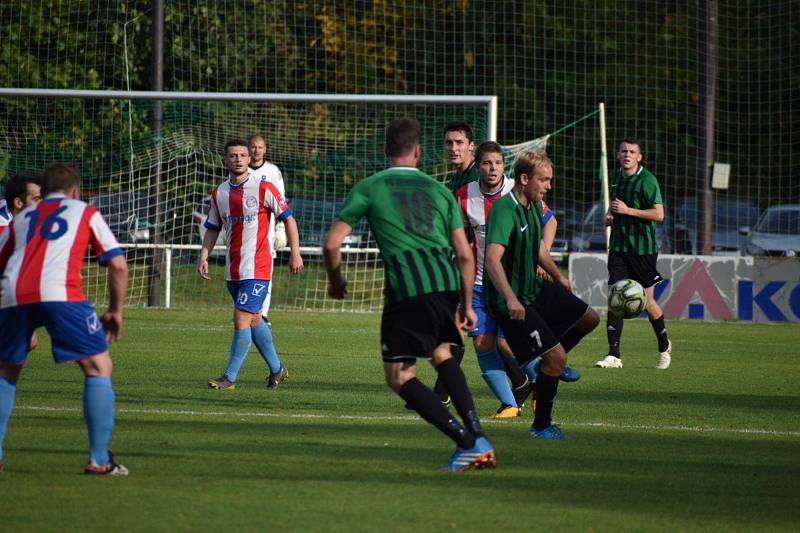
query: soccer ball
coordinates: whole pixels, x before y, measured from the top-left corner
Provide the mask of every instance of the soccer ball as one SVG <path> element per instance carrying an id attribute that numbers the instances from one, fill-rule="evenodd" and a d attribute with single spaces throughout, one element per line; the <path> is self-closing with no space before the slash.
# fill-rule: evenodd
<path id="1" fill-rule="evenodd" d="M 647 302 L 647 296 L 643 287 L 637 281 L 630 279 L 624 279 L 615 283 L 609 288 L 608 301 L 608 308 L 611 313 L 627 318 L 636 318 L 644 309 Z"/>

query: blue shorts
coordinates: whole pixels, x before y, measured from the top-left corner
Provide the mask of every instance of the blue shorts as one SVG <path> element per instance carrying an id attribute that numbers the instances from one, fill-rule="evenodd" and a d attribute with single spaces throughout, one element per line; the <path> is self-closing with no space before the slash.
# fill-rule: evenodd
<path id="1" fill-rule="evenodd" d="M 468 337 L 475 337 L 482 334 L 496 334 L 497 337 L 504 337 L 503 331 L 494 319 L 489 315 L 484 303 L 482 295 L 482 284 L 473 284 L 472 306 L 478 318 L 476 327 L 468 332 Z"/>
<path id="2" fill-rule="evenodd" d="M 0 310 L 0 359 L 4 362 L 19 365 L 26 363 L 30 339 L 32 334 L 36 328 L 44 326 L 51 337 L 53 358 L 58 363 L 68 362 L 99 354 L 107 351 L 108 346 L 102 324 L 90 302 L 44 302 L 19 306 Z"/>
<path id="3" fill-rule="evenodd" d="M 234 302 L 234 308 L 243 310 L 252 313 L 261 313 L 265 299 L 269 291 L 270 280 L 247 279 L 249 280 L 231 281 L 227 281 L 227 288 Z"/>

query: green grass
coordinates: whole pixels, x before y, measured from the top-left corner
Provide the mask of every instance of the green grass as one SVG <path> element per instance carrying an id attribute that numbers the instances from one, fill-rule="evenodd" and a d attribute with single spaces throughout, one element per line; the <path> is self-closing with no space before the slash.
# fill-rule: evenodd
<path id="1" fill-rule="evenodd" d="M 667 324 L 674 344 L 673 366 L 667 371 L 654 371 L 654 339 L 647 321 L 627 321 L 623 341 L 624 370 L 592 369 L 606 346 L 602 326 L 573 351 L 571 363 L 584 373 L 579 383 L 561 385 L 554 415 L 570 438 L 563 442 L 538 442 L 526 437 L 531 415 L 512 421 L 489 420 L 497 406 L 479 375 L 471 347 L 463 365 L 498 458 L 498 469 L 455 475 L 437 471 L 453 450 L 449 441 L 416 417 L 384 386 L 378 347 L 379 316 L 356 314 L 273 313 L 273 327 L 278 348 L 290 371 L 290 379 L 274 393 L 264 388 L 264 364 L 256 352 L 250 354 L 234 392 L 208 390 L 205 379 L 219 374 L 226 361 L 230 330 L 229 311 L 127 311 L 123 341 L 112 347 L 118 405 L 114 450 L 132 474 L 126 479 L 86 478 L 80 474 L 86 458 L 86 440 L 81 411 L 82 379 L 75 365 L 56 367 L 50 360 L 46 334 L 23 374 L 5 444 L 7 469 L 0 477 L 0 515 L 4 531 L 139 530 L 444 531 L 586 530 L 591 531 L 791 531 L 800 523 L 800 369 L 800 335 L 797 325 L 757 325 L 680 321 Z M 419 371 L 429 385 L 435 376 L 426 363 Z"/>

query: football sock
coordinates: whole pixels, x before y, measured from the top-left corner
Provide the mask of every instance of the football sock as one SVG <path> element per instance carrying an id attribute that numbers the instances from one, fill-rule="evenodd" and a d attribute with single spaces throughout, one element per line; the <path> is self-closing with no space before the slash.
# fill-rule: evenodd
<path id="1" fill-rule="evenodd" d="M 0 377 L 0 461 L 3 461 L 3 443 L 8 424 L 14 405 L 15 398 L 16 384 L 12 382 L 5 377 Z"/>
<path id="2" fill-rule="evenodd" d="M 666 351 L 669 345 L 669 342 L 665 325 L 663 313 L 660 317 L 654 320 L 650 320 L 651 325 L 657 337 L 658 341 L 658 350 L 662 352 Z"/>
<path id="3" fill-rule="evenodd" d="M 513 393 L 518 407 L 524 404 L 530 394 L 531 394 L 532 388 L 531 384 L 527 376 L 524 376 L 525 380 L 523 384 L 519 387 L 513 389 Z"/>
<path id="4" fill-rule="evenodd" d="M 477 352 L 478 364 L 481 370 L 483 378 L 496 397 L 504 404 L 513 406 L 517 406 L 517 404 L 506 374 L 505 367 L 496 346 L 491 351 L 485 352 Z"/>
<path id="5" fill-rule="evenodd" d="M 252 339 L 258 350 L 270 369 L 270 373 L 275 373 L 279 371 L 281 367 L 281 362 L 274 346 L 272 332 L 263 320 L 256 326 L 250 328 L 252 335 Z"/>
<path id="6" fill-rule="evenodd" d="M 443 381 L 437 376 L 434 386 L 434 392 L 439 396 L 441 401 L 445 403 L 449 397 L 449 393 Z M 465 352 L 465 347 L 454 344 L 450 346 L 450 351 L 452 358 L 456 360 L 457 364 L 460 365 L 463 359 Z"/>
<path id="7" fill-rule="evenodd" d="M 473 436 L 478 437 L 484 436 L 475 408 L 472 396 L 467 384 L 465 376 L 459 365 L 455 360 L 451 358 L 438 365 L 436 371 L 450 393 L 453 403 L 467 429 Z"/>
<path id="8" fill-rule="evenodd" d="M 552 410 L 558 387 L 559 379 L 540 372 L 538 377 L 534 386 L 535 390 L 536 398 L 535 412 L 533 426 L 537 430 L 543 430 L 552 424 Z M 533 362 L 528 364 L 533 367 Z"/>
<path id="9" fill-rule="evenodd" d="M 607 334 L 609 349 L 608 354 L 616 357 L 620 357 L 620 342 L 623 326 L 623 319 L 622 317 L 609 312 L 607 316 Z"/>
<path id="10" fill-rule="evenodd" d="M 475 446 L 475 437 L 456 420 L 451 415 L 434 393 L 420 381 L 416 378 L 411 378 L 398 391 L 399 396 L 404 399 L 408 407 L 417 412 L 420 416 L 454 441 L 458 447 L 467 449 Z"/>
<path id="11" fill-rule="evenodd" d="M 523 388 L 529 381 L 527 377 L 521 368 L 516 358 L 513 354 L 508 354 L 504 353 L 500 350 L 498 350 L 504 366 L 505 367 L 505 371 L 511 381 L 511 385 L 515 390 Z"/>
<path id="12" fill-rule="evenodd" d="M 225 373 L 230 381 L 235 382 L 249 350 L 252 342 L 252 337 L 251 328 L 234 329 L 234 331 L 231 343 L 229 361 Z"/>
<path id="13" fill-rule="evenodd" d="M 114 411 L 115 397 L 110 377 L 86 376 L 84 380 L 84 389 L 83 400 L 84 418 L 88 431 L 91 461 L 98 465 L 104 465 L 109 463 L 110 459 L 108 454 L 110 437 L 114 427 Z"/>

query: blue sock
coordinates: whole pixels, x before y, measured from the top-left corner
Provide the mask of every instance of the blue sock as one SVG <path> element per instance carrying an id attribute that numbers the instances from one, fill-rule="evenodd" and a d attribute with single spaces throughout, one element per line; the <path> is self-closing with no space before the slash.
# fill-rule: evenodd
<path id="1" fill-rule="evenodd" d="M 115 397 L 110 377 L 86 376 L 84 382 L 83 406 L 85 422 L 88 430 L 90 450 L 90 458 L 98 465 L 104 465 L 109 463 L 110 459 L 108 455 L 110 437 L 114 427 L 114 413 Z"/>
<path id="2" fill-rule="evenodd" d="M 273 344 L 273 337 L 270 329 L 262 319 L 259 325 L 251 328 L 253 341 L 262 357 L 270 368 L 270 373 L 275 373 L 279 371 L 281 367 L 281 362 Z"/>
<path id="3" fill-rule="evenodd" d="M 541 360 L 537 357 L 528 362 L 523 368 L 523 369 L 528 377 L 531 384 L 533 386 L 537 380 L 538 375 L 541 364 Z"/>
<path id="4" fill-rule="evenodd" d="M 16 385 L 4 377 L 0 377 L 0 463 L 3 458 L 3 443 L 9 420 L 14 406 L 15 398 Z"/>
<path id="5" fill-rule="evenodd" d="M 504 404 L 513 406 L 517 406 L 516 401 L 506 375 L 505 367 L 496 347 L 487 352 L 477 352 L 478 363 L 482 373 L 483 378 L 496 397 Z"/>
<path id="6" fill-rule="evenodd" d="M 233 337 L 231 343 L 229 362 L 225 374 L 231 382 L 235 382 L 241 367 L 243 364 L 252 343 L 251 328 L 244 329 L 234 329 Z"/>

